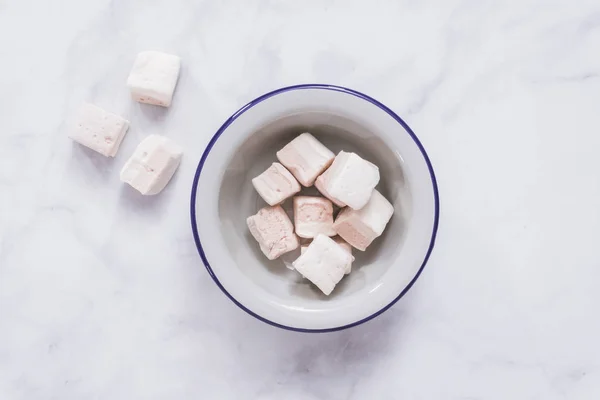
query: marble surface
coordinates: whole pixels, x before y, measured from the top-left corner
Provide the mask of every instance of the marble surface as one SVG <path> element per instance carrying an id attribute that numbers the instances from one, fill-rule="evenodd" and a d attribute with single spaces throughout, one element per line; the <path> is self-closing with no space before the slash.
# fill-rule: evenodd
<path id="1" fill-rule="evenodd" d="M 4 400 L 37 399 L 463 399 L 600 399 L 599 292 L 600 182 L 600 3 L 596 0 L 529 0 L 517 1 L 439 0 L 357 1 L 331 0 L 167 1 L 127 0 L 0 0 L 0 398 Z M 188 214 L 189 191 L 195 166 L 211 135 L 232 112 L 254 97 L 283 85 L 320 81 L 352 87 L 378 98 L 406 119 L 426 146 L 437 172 L 443 201 L 437 246 L 425 272 L 407 296 L 381 317 L 354 329 L 331 334 L 309 335 L 277 330 L 244 314 L 219 291 L 203 268 L 192 239 Z M 119 182 L 118 171 L 139 141 L 153 132 L 167 135 L 187 148 L 182 164 L 172 184 L 159 197 L 143 198 Z M 149 48 L 180 54 L 184 65 L 173 105 L 169 110 L 132 103 L 124 82 L 137 52 Z M 129 117 L 133 124 L 116 158 L 108 160 L 67 140 L 64 122 L 84 100 Z"/>

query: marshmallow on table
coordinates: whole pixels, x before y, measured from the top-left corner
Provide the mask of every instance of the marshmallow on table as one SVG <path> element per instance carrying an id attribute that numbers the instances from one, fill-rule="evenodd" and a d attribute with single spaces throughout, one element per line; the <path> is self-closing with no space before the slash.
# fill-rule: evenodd
<path id="1" fill-rule="evenodd" d="M 120 177 L 121 181 L 127 183 L 144 195 L 153 195 L 159 193 L 168 183 L 179 166 L 183 151 L 182 148 L 169 139 L 159 135 L 150 135 L 139 144 L 132 155 L 121 170 Z"/>
<path id="2" fill-rule="evenodd" d="M 259 244 L 261 251 L 266 255 L 269 260 L 273 260 L 286 253 L 296 249 L 299 245 L 298 239 L 294 232 L 294 228 L 292 223 L 288 216 L 281 206 L 265 207 L 259 210 L 258 213 L 247 218 L 247 225 L 252 235 Z"/>
<path id="3" fill-rule="evenodd" d="M 370 200 L 361 210 L 354 210 L 348 207 L 342 210 L 334 222 L 334 228 L 339 236 L 355 248 L 364 252 L 373 240 L 381 235 L 394 212 L 392 204 L 382 195 L 377 190 L 373 190 Z"/>
<path id="4" fill-rule="evenodd" d="M 378 167 L 354 153 L 349 153 L 342 151 L 335 157 L 332 165 L 319 178 L 321 179 L 317 188 L 320 188 L 322 194 L 336 202 L 336 204 L 345 204 L 351 208 L 357 210 L 365 206 L 369 200 L 374 189 L 380 179 L 379 171 Z"/>
<path id="5" fill-rule="evenodd" d="M 273 163 L 268 169 L 258 176 L 252 179 L 252 183 L 259 194 L 269 205 L 273 206 L 281 203 L 286 199 L 299 192 L 301 188 L 299 184 L 291 173 L 279 163 Z"/>
<path id="6" fill-rule="evenodd" d="M 301 255 L 293 264 L 294 269 L 295 269 L 319 288 L 325 295 L 329 295 L 345 274 L 349 264 L 355 259 L 352 255 L 333 240 L 325 235 L 319 234 L 310 244 L 306 250 Z"/>
<path id="7" fill-rule="evenodd" d="M 327 236 L 335 236 L 335 232 L 333 228 L 333 207 L 330 201 L 322 197 L 304 196 L 297 196 L 293 198 L 294 212 L 294 222 L 296 234 L 300 237 L 305 238 L 313 238 L 318 234 L 323 234 Z"/>
<path id="8" fill-rule="evenodd" d="M 87 103 L 81 106 L 71 124 L 69 135 L 71 139 L 105 156 L 114 157 L 116 154 L 127 130 L 130 122 L 117 115 L 108 112 L 94 105 Z"/>
<path id="9" fill-rule="evenodd" d="M 336 156 L 332 152 L 309 133 L 302 133 L 283 148 L 276 153 L 278 159 L 296 178 L 303 186 L 308 187 L 312 186 L 318 176 L 330 166 Z"/>
<path id="10" fill-rule="evenodd" d="M 131 91 L 132 98 L 138 102 L 167 107 L 171 105 L 173 95 L 179 74 L 181 61 L 179 57 L 172 55 L 154 51 L 146 51 L 138 54 L 128 78 L 127 84 Z"/>
<path id="11" fill-rule="evenodd" d="M 337 236 L 333 238 L 333 239 L 337 244 L 352 255 L 352 246 L 345 241 L 341 238 L 341 237 Z M 307 250 L 310 243 L 306 243 L 301 245 L 301 254 L 303 254 Z M 352 262 L 347 265 L 347 267 L 345 273 L 346 275 L 351 273 L 351 270 Z"/>

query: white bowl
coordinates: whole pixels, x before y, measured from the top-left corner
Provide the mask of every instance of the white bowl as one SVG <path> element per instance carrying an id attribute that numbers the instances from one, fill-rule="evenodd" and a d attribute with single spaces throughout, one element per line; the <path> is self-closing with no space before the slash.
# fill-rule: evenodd
<path id="1" fill-rule="evenodd" d="M 437 186 L 432 166 L 419 140 L 403 120 L 378 101 L 350 89 L 328 85 L 300 85 L 284 88 L 265 94 L 243 107 L 229 118 L 212 138 L 199 163 L 194 180 L 191 197 L 191 219 L 194 236 L 201 258 L 214 281 L 230 299 L 247 312 L 263 321 L 282 328 L 303 331 L 332 331 L 360 324 L 380 314 L 402 297 L 418 278 L 433 248 L 438 225 L 439 205 Z M 341 150 L 354 151 L 380 167 L 381 180 L 377 188 L 395 206 L 395 212 L 385 232 L 363 253 L 354 249 L 353 272 L 344 278 L 328 298 L 296 272 L 286 268 L 281 259 L 270 261 L 262 254 L 246 227 L 246 218 L 266 205 L 253 188 L 251 180 L 276 160 L 275 153 L 298 134 L 309 131 L 336 153 Z M 291 253 L 283 257 L 289 261 L 298 254 Z"/>

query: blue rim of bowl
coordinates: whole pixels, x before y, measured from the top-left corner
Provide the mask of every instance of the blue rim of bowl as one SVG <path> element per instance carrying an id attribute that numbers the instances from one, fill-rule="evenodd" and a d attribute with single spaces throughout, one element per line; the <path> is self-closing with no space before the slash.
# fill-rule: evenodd
<path id="1" fill-rule="evenodd" d="M 353 327 L 366 322 L 380 315 L 391 307 L 409 291 L 421 274 L 428 261 L 434 247 L 439 223 L 439 196 L 438 187 L 434 171 L 429 158 L 419 139 L 408 125 L 396 114 L 386 106 L 369 96 L 349 88 L 326 84 L 302 84 L 281 88 L 267 93 L 251 101 L 242 107 L 226 120 L 214 135 L 208 144 L 200 160 L 194 177 L 191 195 L 190 211 L 193 236 L 200 256 L 209 274 L 215 283 L 228 298 L 244 311 L 263 322 L 276 327 L 297 332 L 320 333 L 333 332 Z M 434 222 L 429 246 L 423 261 L 417 273 L 405 288 L 401 291 L 399 295 L 388 304 L 376 312 L 358 321 L 341 326 L 323 329 L 309 329 L 286 326 L 269 320 L 257 314 L 243 305 L 228 292 L 218 279 L 211 267 L 205 254 L 198 234 L 195 208 L 198 183 L 204 164 L 212 148 L 218 139 L 237 118 L 254 106 L 269 98 L 285 92 L 306 89 L 315 89 L 336 91 L 352 95 L 371 103 L 384 111 L 397 121 L 409 134 L 421 152 L 427 165 L 431 179 L 434 194 L 435 208 Z"/>

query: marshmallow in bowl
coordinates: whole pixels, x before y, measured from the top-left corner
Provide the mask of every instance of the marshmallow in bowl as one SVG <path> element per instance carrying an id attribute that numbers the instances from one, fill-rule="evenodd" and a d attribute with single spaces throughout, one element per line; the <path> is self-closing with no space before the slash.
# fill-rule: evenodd
<path id="1" fill-rule="evenodd" d="M 352 255 L 352 246 L 339 236 L 335 236 L 333 239 L 337 244 Z M 352 263 L 349 263 L 345 272 L 346 275 L 351 273 L 351 269 Z"/>
<path id="2" fill-rule="evenodd" d="M 373 240 L 381 235 L 394 212 L 392 204 L 377 190 L 373 190 L 370 200 L 361 210 L 354 210 L 348 207 L 342 210 L 337 217 L 334 223 L 334 228 L 339 236 L 341 237 L 351 245 L 359 250 L 364 251 L 371 244 Z"/>
<path id="3" fill-rule="evenodd" d="M 354 258 L 349 252 L 344 249 L 332 239 L 325 235 L 319 234 L 310 244 L 300 257 L 294 261 L 293 266 L 297 271 L 314 284 L 326 295 L 330 295 L 336 285 L 343 277 Z"/>
<path id="4" fill-rule="evenodd" d="M 289 217 L 281 206 L 269 206 L 261 209 L 254 215 L 247 218 L 247 225 L 252 235 L 259 244 L 261 250 L 269 260 L 273 260 L 286 253 L 295 250 L 299 245 L 298 239 L 294 232 L 294 227 Z"/>
<path id="5" fill-rule="evenodd" d="M 300 238 L 313 238 L 319 234 L 323 234 L 327 236 L 333 236 L 336 234 L 333 228 L 333 207 L 332 202 L 322 197 L 306 196 L 297 196 L 293 198 L 294 214 L 294 222 L 296 233 Z"/>
<path id="6" fill-rule="evenodd" d="M 336 199 L 332 196 L 331 196 L 327 190 L 324 179 L 324 174 L 318 177 L 315 181 L 315 186 L 320 193 L 331 201 L 331 202 L 339 207 L 346 207 L 346 204 Z"/>
<path id="7" fill-rule="evenodd" d="M 378 183 L 380 179 L 379 171 L 378 167 L 354 153 L 350 153 L 341 151 L 335 158 L 332 164 L 320 178 L 322 179 L 320 183 L 322 194 L 326 193 L 328 198 L 333 199 L 339 204 L 345 204 L 353 209 L 358 210 L 364 207 L 368 202 L 375 187 Z"/>
<path id="8" fill-rule="evenodd" d="M 131 92 L 132 98 L 138 102 L 167 107 L 171 105 L 173 95 L 179 75 L 181 59 L 177 56 L 155 51 L 145 51 L 138 54 L 128 78 L 127 84 Z"/>
<path id="9" fill-rule="evenodd" d="M 352 255 L 352 246 L 340 237 L 336 235 L 333 239 L 337 244 Z M 307 250 L 310 243 L 306 243 L 301 245 L 301 254 L 303 254 Z M 352 263 L 349 263 L 345 272 L 346 275 L 351 273 L 351 269 Z"/>
<path id="10" fill-rule="evenodd" d="M 352 246 L 345 241 L 345 240 L 338 236 L 331 238 L 337 243 L 344 249 L 352 254 Z M 301 245 L 301 254 L 303 254 L 306 250 L 310 244 L 310 242 L 306 243 Z"/>
<path id="11" fill-rule="evenodd" d="M 116 154 L 127 130 L 130 122 L 117 115 L 108 112 L 92 104 L 86 103 L 80 107 L 74 119 L 70 125 L 69 137 L 80 144 L 85 146 L 107 157 L 114 157 Z"/>
<path id="12" fill-rule="evenodd" d="M 261 174 L 253 179 L 252 180 L 253 185 L 259 194 L 269 205 L 273 206 L 281 203 L 286 199 L 299 192 L 301 188 L 299 184 L 291 173 L 279 163 L 273 163 L 270 167 Z"/>
<path id="13" fill-rule="evenodd" d="M 296 178 L 303 186 L 308 187 L 312 186 L 319 175 L 329 167 L 335 158 L 335 154 L 326 147 L 313 136 L 309 133 L 302 133 L 276 153 L 278 159 Z"/>
<path id="14" fill-rule="evenodd" d="M 145 138 L 137 147 L 122 169 L 120 175 L 121 181 L 125 182 L 144 195 L 154 195 L 162 191 L 171 179 L 178 167 L 182 157 L 183 149 L 171 140 L 163 136 L 154 134 Z"/>

